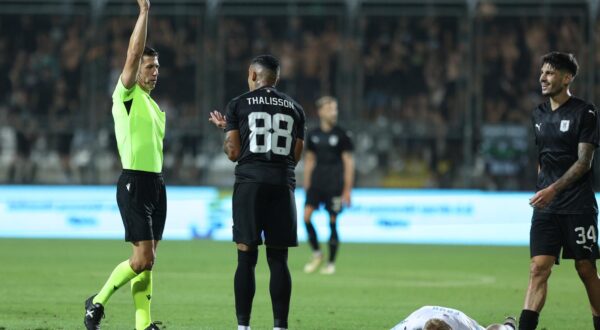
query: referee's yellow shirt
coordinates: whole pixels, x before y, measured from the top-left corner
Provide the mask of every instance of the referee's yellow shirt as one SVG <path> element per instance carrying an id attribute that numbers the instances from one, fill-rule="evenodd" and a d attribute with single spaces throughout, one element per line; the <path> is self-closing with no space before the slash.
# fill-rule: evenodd
<path id="1" fill-rule="evenodd" d="M 114 119 L 116 140 L 123 169 L 135 170 L 158 173 L 162 172 L 163 156 L 163 141 L 165 133 L 165 114 L 151 97 L 137 83 L 130 89 L 125 88 L 119 76 L 118 82 L 112 96 L 113 103 L 112 114 Z"/>

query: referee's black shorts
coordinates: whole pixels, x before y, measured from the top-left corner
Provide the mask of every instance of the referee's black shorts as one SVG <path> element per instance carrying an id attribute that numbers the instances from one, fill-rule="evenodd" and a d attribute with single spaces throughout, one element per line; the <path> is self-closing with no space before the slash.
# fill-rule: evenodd
<path id="1" fill-rule="evenodd" d="M 562 248 L 562 259 L 588 260 L 593 261 L 599 258 L 597 214 L 559 214 L 545 213 L 534 211 L 532 218 L 532 223 L 530 233 L 530 249 L 531 257 L 542 255 L 556 256 L 556 264 L 558 264 L 560 259 L 560 253 Z"/>
<path id="2" fill-rule="evenodd" d="M 233 241 L 251 246 L 263 245 L 263 238 L 265 245 L 275 247 L 292 247 L 298 245 L 297 234 L 297 214 L 293 188 L 286 185 L 278 185 L 259 183 L 235 183 L 232 202 L 233 220 Z"/>
<path id="3" fill-rule="evenodd" d="M 306 192 L 306 198 L 305 205 L 310 206 L 318 210 L 323 203 L 327 212 L 332 215 L 338 215 L 342 210 L 342 190 L 334 191 L 324 190 L 318 188 L 310 187 Z"/>
<path id="4" fill-rule="evenodd" d="M 155 173 L 132 170 L 123 170 L 117 185 L 117 201 L 125 230 L 125 241 L 132 242 L 147 240 L 161 240 L 165 225 L 167 209 L 166 192 L 164 180 L 161 173 Z"/>

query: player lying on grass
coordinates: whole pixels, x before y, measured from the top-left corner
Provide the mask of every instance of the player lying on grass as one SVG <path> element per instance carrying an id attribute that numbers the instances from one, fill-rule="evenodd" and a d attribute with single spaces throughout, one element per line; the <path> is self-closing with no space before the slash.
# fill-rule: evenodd
<path id="1" fill-rule="evenodd" d="M 516 323 L 514 317 L 507 317 L 502 324 L 492 324 L 485 328 L 480 325 L 475 321 L 462 312 L 458 310 L 450 308 L 437 306 L 423 306 L 409 315 L 408 317 L 391 329 L 394 330 L 516 330 Z"/>

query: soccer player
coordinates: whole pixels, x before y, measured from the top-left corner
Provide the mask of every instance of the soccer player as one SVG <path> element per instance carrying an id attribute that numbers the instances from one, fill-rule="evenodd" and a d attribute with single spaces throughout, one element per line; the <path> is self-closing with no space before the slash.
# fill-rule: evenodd
<path id="1" fill-rule="evenodd" d="M 515 320 L 511 317 L 507 317 L 503 324 L 492 324 L 485 328 L 480 325 L 475 321 L 462 312 L 458 310 L 450 308 L 438 306 L 424 306 L 410 314 L 407 318 L 395 326 L 392 330 L 516 330 Z"/>
<path id="2" fill-rule="evenodd" d="M 224 151 L 231 161 L 237 162 L 235 173 L 236 178 L 233 195 L 233 241 L 237 243 L 238 261 L 234 279 L 235 300 L 238 329 L 249 329 L 252 302 L 255 291 L 255 278 L 254 273 L 258 255 L 258 246 L 265 242 L 267 260 L 271 274 L 269 286 L 273 311 L 275 329 L 287 329 L 292 282 L 287 263 L 288 247 L 297 246 L 297 225 L 294 193 L 295 185 L 294 169 L 302 154 L 305 131 L 305 115 L 302 107 L 287 95 L 274 88 L 279 79 L 280 67 L 279 60 L 270 55 L 262 55 L 252 59 L 248 72 L 248 83 L 250 91 L 231 100 L 227 106 L 226 117 L 217 111 L 210 112 L 211 122 L 225 131 Z"/>
<path id="3" fill-rule="evenodd" d="M 594 328 L 600 330 L 600 281 L 596 268 L 596 260 L 599 254 L 597 239 L 597 217 L 598 209 L 592 185 L 592 162 L 595 149 L 598 145 L 597 111 L 593 105 L 571 95 L 569 88 L 578 71 L 578 64 L 573 54 L 552 52 L 543 57 L 540 79 L 542 95 L 547 96 L 548 100 L 533 111 L 532 121 L 538 153 L 538 168 L 537 191 L 530 201 L 530 205 L 534 208 L 530 233 L 530 248 L 531 258 L 529 282 L 523 310 L 520 316 L 519 329 L 535 329 L 538 323 L 539 314 L 545 303 L 549 276 L 553 265 L 559 263 L 561 250 L 563 259 L 574 259 L 577 272 L 586 289 L 592 311 Z"/>
<path id="4" fill-rule="evenodd" d="M 158 53 L 154 50 L 145 46 L 146 40 L 148 16 L 150 5 L 149 0 L 137 0 L 140 11 L 130 40 L 125 64 L 112 96 L 113 102 L 112 112 L 115 123 L 115 133 L 123 169 L 117 185 L 117 201 L 125 230 L 125 240 L 132 243 L 133 251 L 131 257 L 118 265 L 113 271 L 100 291 L 85 301 L 85 315 L 84 322 L 87 329 L 99 329 L 105 306 L 113 293 L 128 282 L 131 282 L 131 290 L 135 306 L 135 330 L 143 329 L 150 330 L 159 329 L 157 325 L 151 321 L 150 308 L 152 293 L 152 269 L 155 259 L 157 245 L 162 236 L 166 218 L 166 194 L 164 181 L 161 173 L 163 160 L 163 141 L 165 130 L 165 115 L 149 94 L 156 86 L 159 68 Z"/>
<path id="5" fill-rule="evenodd" d="M 325 96 L 316 101 L 321 126 L 310 131 L 307 136 L 307 143 L 304 164 L 304 187 L 306 191 L 306 201 L 304 211 L 304 220 L 310 245 L 313 252 L 311 259 L 304 267 L 305 272 L 312 273 L 319 267 L 323 260 L 323 254 L 320 249 L 316 231 L 311 221 L 312 213 L 323 204 L 329 215 L 330 236 L 329 243 L 329 256 L 328 263 L 321 270 L 321 274 L 335 274 L 335 261 L 339 243 L 337 231 L 337 218 L 342 209 L 343 205 L 349 206 L 351 202 L 351 191 L 354 179 L 354 162 L 352 154 L 353 144 L 347 132 L 337 125 L 338 105 L 336 98 Z"/>

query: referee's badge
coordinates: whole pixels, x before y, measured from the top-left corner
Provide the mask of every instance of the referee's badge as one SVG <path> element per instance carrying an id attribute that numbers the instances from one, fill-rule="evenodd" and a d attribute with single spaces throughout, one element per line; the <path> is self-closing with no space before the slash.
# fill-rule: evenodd
<path id="1" fill-rule="evenodd" d="M 568 120 L 562 120 L 560 124 L 560 131 L 563 132 L 567 132 L 569 129 L 569 125 L 570 121 Z"/>

